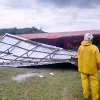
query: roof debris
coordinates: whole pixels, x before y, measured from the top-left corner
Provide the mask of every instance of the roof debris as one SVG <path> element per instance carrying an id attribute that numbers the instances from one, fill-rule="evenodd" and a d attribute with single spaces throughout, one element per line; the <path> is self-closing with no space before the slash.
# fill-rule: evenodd
<path id="1" fill-rule="evenodd" d="M 62 48 L 57 47 L 44 44 L 36 42 L 22 38 L 20 38 L 20 37 L 9 34 L 5 34 L 3 38 L 1 39 L 0 44 L 0 66 L 11 66 L 15 67 L 26 66 L 34 66 L 48 64 L 57 63 L 61 63 L 65 62 L 74 63 L 70 59 L 76 55 L 76 52 L 75 51 L 71 51 L 65 50 Z"/>
<path id="2" fill-rule="evenodd" d="M 52 73 L 51 71 L 50 75 L 54 75 L 53 71 Z"/>

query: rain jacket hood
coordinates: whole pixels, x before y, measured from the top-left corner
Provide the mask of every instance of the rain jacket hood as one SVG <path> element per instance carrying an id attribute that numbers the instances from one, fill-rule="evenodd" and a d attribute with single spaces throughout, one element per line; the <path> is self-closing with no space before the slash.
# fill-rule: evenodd
<path id="1" fill-rule="evenodd" d="M 82 43 L 80 43 L 84 46 L 88 46 L 93 44 L 92 43 L 91 41 L 82 41 Z"/>
<path id="2" fill-rule="evenodd" d="M 100 66 L 100 58 L 99 49 L 94 45 L 93 45 L 91 41 L 82 41 L 80 48 L 79 46 L 77 57 L 78 55 L 78 71 L 81 72 L 88 74 L 95 74 L 99 68 Z"/>

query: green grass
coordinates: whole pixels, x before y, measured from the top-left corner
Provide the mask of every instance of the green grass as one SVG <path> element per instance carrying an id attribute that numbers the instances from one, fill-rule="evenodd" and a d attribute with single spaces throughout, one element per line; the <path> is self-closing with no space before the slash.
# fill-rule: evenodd
<path id="1" fill-rule="evenodd" d="M 84 100 L 84 97 L 83 97 L 81 84 L 80 73 L 75 70 L 67 70 L 69 69 L 64 70 L 42 69 L 34 69 L 16 68 L 0 68 L 0 100 Z M 31 77 L 22 82 L 19 83 L 19 82 L 14 81 L 11 79 L 12 77 L 17 75 L 18 74 L 26 73 L 29 72 L 40 72 L 46 77 L 44 78 L 39 78 L 38 76 L 34 77 Z M 56 74 L 53 76 L 49 75 L 50 71 L 51 73 L 52 71 Z M 100 82 L 100 71 L 99 73 L 99 84 Z M 92 98 L 88 99 L 91 100 L 91 99 Z M 100 88 L 98 89 L 100 90 Z M 100 95 L 100 91 L 99 92 Z"/>

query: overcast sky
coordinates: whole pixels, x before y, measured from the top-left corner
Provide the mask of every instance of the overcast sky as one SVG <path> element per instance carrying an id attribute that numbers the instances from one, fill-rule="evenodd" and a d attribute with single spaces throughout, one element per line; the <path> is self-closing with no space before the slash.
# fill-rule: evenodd
<path id="1" fill-rule="evenodd" d="M 38 28 L 41 28 L 45 31 L 51 32 L 62 31 L 70 31 L 87 30 L 100 29 L 100 0 L 0 0 L 0 28 L 5 28 L 18 27 L 16 28 L 30 27 L 34 26 Z"/>

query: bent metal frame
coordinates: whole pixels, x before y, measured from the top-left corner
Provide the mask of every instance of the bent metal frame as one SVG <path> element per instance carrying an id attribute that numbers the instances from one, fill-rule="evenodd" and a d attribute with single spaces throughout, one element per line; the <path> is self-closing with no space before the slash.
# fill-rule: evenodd
<path id="1" fill-rule="evenodd" d="M 46 64 L 58 63 L 67 62 L 74 64 L 72 60 L 70 59 L 76 55 L 76 52 L 74 51 L 68 51 L 58 47 L 48 45 L 29 40 L 13 35 L 6 33 L 3 37 L 0 42 L 0 66 L 10 66 L 14 67 L 27 66 L 34 66 Z"/>

